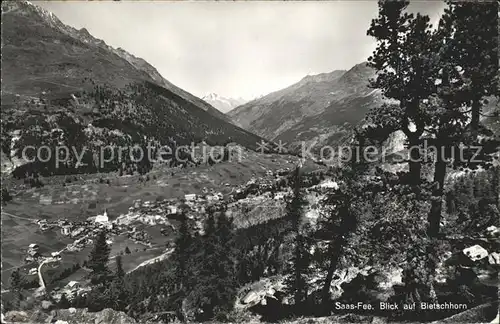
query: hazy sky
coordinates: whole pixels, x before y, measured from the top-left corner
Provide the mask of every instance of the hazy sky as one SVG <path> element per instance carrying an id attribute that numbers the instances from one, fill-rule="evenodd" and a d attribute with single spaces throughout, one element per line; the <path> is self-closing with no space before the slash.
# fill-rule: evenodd
<path id="1" fill-rule="evenodd" d="M 94 36 L 114 47 L 120 47 L 152 64 L 165 78 L 180 87 L 198 96 L 213 92 L 223 96 L 249 98 L 281 89 L 298 81 L 306 75 L 328 72 L 338 69 L 347 69 L 366 60 L 374 48 L 374 41 L 366 35 L 371 19 L 377 15 L 377 1 L 352 1 L 303 2 L 203 2 L 169 2 L 165 1 L 103 2 L 99 1 L 35 2 L 54 13 L 65 23 L 79 29 L 84 27 Z M 428 14 L 436 23 L 443 6 L 442 1 L 412 1 L 410 9 Z"/>

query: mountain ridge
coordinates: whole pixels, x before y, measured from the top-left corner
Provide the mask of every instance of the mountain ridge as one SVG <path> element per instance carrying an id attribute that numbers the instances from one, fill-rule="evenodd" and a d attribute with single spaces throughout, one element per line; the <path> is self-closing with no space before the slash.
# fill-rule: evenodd
<path id="1" fill-rule="evenodd" d="M 295 146 L 302 142 L 319 145 L 337 145 L 343 142 L 345 138 L 349 137 L 351 130 L 363 120 L 368 110 L 382 100 L 380 92 L 368 87 L 368 80 L 376 74 L 364 61 L 348 70 L 337 70 L 327 73 L 306 76 L 296 83 L 286 88 L 271 93 L 259 99 L 247 103 L 232 110 L 228 114 L 237 125 L 273 141 L 283 141 Z"/>
<path id="2" fill-rule="evenodd" d="M 174 148 L 181 145 L 204 142 L 210 145 L 223 145 L 233 142 L 254 150 L 262 138 L 232 124 L 226 116 L 207 103 L 170 84 L 149 63 L 121 49 L 115 49 L 106 45 L 104 41 L 95 38 L 84 28 L 77 30 L 64 24 L 52 13 L 28 2 L 2 2 L 3 30 L 2 73 L 2 157 L 12 158 L 28 145 L 55 147 L 51 134 L 58 132 L 57 145 L 89 148 L 87 169 L 73 168 L 75 161 L 69 161 L 67 166 L 59 168 L 51 161 L 44 163 L 17 163 L 15 167 L 22 166 L 16 174 L 20 177 L 29 176 L 31 171 L 46 175 L 85 172 L 146 172 L 153 165 L 147 161 L 140 161 L 140 166 L 130 160 L 123 165 L 116 161 L 103 168 L 95 161 L 91 162 L 91 155 L 96 153 L 104 146 L 122 147 L 143 146 L 150 142 Z"/>
<path id="3" fill-rule="evenodd" d="M 124 60 L 133 67 L 140 73 L 135 77 L 150 80 L 175 93 L 184 99 L 195 104 L 202 109 L 219 118 L 228 121 L 228 118 L 222 113 L 201 99 L 178 87 L 166 79 L 149 63 L 145 60 L 134 55 L 121 48 L 115 48 L 109 45 L 103 40 L 97 38 L 90 34 L 86 28 L 77 29 L 61 22 L 57 16 L 47 10 L 28 1 L 23 0 L 21 1 L 6 1 L 2 2 L 2 16 L 7 16 L 14 14 L 28 17 L 32 19 L 38 16 L 41 22 L 63 33 L 92 47 L 96 47 L 112 53 Z M 118 85 L 123 86 L 123 84 Z"/>

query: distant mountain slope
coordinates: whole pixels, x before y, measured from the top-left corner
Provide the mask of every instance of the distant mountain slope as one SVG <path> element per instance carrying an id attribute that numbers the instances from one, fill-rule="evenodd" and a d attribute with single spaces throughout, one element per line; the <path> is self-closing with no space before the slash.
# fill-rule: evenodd
<path id="1" fill-rule="evenodd" d="M 313 143 L 319 145 L 333 145 L 337 144 L 350 135 L 350 130 L 364 118 L 369 109 L 382 100 L 379 92 L 367 87 L 369 78 L 374 76 L 374 71 L 368 67 L 365 62 L 355 66 L 348 71 L 338 71 L 305 77 L 299 82 L 285 89 L 272 93 L 261 98 L 240 106 L 228 113 L 234 122 L 244 128 L 271 140 L 277 141 L 279 140 L 296 145 L 303 140 L 309 145 Z"/>
<path id="2" fill-rule="evenodd" d="M 3 33 L 2 38 L 2 91 L 8 94 L 16 94 L 35 95 L 42 90 L 73 90 L 82 86 L 81 80 L 86 77 L 94 80 L 120 87 L 137 80 L 144 80 L 153 82 L 167 89 L 213 115 L 219 118 L 227 120 L 225 115 L 202 100 L 184 90 L 177 87 L 162 77 L 156 69 L 144 60 L 136 57 L 120 48 L 116 49 L 108 45 L 102 40 L 94 38 L 85 28 L 78 30 L 64 24 L 52 13 L 27 1 L 3 1 L 2 6 Z"/>
<path id="3" fill-rule="evenodd" d="M 218 95 L 214 93 L 211 93 L 201 98 L 205 101 L 223 113 L 227 113 L 228 112 L 234 108 L 243 104 L 247 102 L 248 101 L 241 98 L 228 98 L 221 96 Z"/>
<path id="4" fill-rule="evenodd" d="M 150 142 L 168 145 L 188 145 L 192 142 L 204 141 L 211 145 L 224 144 L 232 141 L 252 149 L 263 139 L 232 124 L 226 116 L 202 100 L 173 85 L 166 80 L 148 63 L 120 49 L 113 49 L 100 40 L 94 38 L 84 29 L 78 31 L 65 25 L 51 13 L 28 2 L 17 2 L 2 2 L 2 150 L 5 156 L 11 157 L 12 137 L 17 137 L 17 150 L 26 145 L 54 147 L 60 145 L 90 148 L 88 159 L 92 160 L 92 153 L 98 154 L 99 148 L 107 145 L 129 147 L 137 144 L 143 146 Z M 67 170 L 46 169 L 45 174 L 73 172 L 71 165 Z M 111 171 L 123 167 L 118 163 L 100 171 Z M 97 171 L 97 164 L 89 161 L 89 172 Z"/>

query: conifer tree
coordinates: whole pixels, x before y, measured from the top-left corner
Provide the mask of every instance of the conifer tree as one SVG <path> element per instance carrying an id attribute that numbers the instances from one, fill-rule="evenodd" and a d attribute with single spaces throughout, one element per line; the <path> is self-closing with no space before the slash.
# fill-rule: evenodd
<path id="1" fill-rule="evenodd" d="M 462 68 L 462 77 L 466 86 L 464 90 L 465 99 L 471 110 L 471 121 L 470 125 L 473 130 L 478 130 L 483 103 L 485 96 L 499 95 L 498 83 L 498 1 L 489 1 L 478 3 L 473 1 L 463 2 L 450 1 L 444 16 L 452 21 L 452 37 L 449 42 L 455 50 L 452 58 L 457 66 Z"/>
<path id="2" fill-rule="evenodd" d="M 471 163 L 467 160 L 461 161 L 461 157 L 452 156 L 458 146 L 462 143 L 466 145 L 483 145 L 483 155 L 473 157 L 481 164 L 486 165 L 490 163 L 491 159 L 489 155 L 495 151 L 495 145 L 500 148 L 500 144 L 490 140 L 480 144 L 476 138 L 479 127 L 479 117 L 485 96 L 498 94 L 497 78 L 498 66 L 498 59 L 496 50 L 498 46 L 498 37 L 496 25 L 498 20 L 497 13 L 498 6 L 495 2 L 482 4 L 449 2 L 431 43 L 435 45 L 437 56 L 434 64 L 440 69 L 434 77 L 435 90 L 423 107 L 428 110 L 429 120 L 429 125 L 426 131 L 429 135 L 428 141 L 437 150 L 434 165 L 434 180 L 432 198 L 432 207 L 428 217 L 429 227 L 428 233 L 430 237 L 437 237 L 440 231 L 440 227 L 444 189 L 444 184 L 449 158 L 455 157 L 454 164 L 475 168 L 477 163 Z M 470 129 L 474 130 L 470 135 L 467 130 Z"/>
<path id="3" fill-rule="evenodd" d="M 11 287 L 13 294 L 12 306 L 14 309 L 18 309 L 23 298 L 22 293 L 22 277 L 18 267 L 17 269 L 16 269 L 12 272 L 10 280 Z"/>
<path id="4" fill-rule="evenodd" d="M 125 277 L 125 273 L 123 269 L 122 258 L 121 256 L 117 256 L 115 260 L 116 264 L 116 268 L 115 277 L 121 281 L 123 281 L 124 277 Z"/>
<path id="5" fill-rule="evenodd" d="M 69 301 L 66 295 L 66 293 L 63 293 L 57 305 L 58 305 L 58 308 L 63 309 L 67 309 L 71 306 Z"/>
<path id="6" fill-rule="evenodd" d="M 415 16 L 405 11 L 410 1 L 401 1 L 379 0 L 379 16 L 373 20 L 367 34 L 377 39 L 377 46 L 372 56 L 368 58 L 368 65 L 376 70 L 377 74 L 376 78 L 370 82 L 370 86 L 382 90 L 382 94 L 387 98 L 396 100 L 398 104 L 385 104 L 371 111 L 368 117 L 370 123 L 364 132 L 366 136 L 373 139 L 384 140 L 393 132 L 400 130 L 405 134 L 410 149 L 409 174 L 411 183 L 416 186 L 420 184 L 422 163 L 420 151 L 422 144 L 421 137 L 425 130 L 427 117 L 420 107 L 422 100 L 427 99 L 432 92 L 434 83 L 435 66 L 433 60 L 433 46 L 429 21 L 429 17 L 418 14 Z"/>
<path id="7" fill-rule="evenodd" d="M 94 246 L 92 250 L 89 255 L 87 265 L 92 271 L 90 275 L 91 277 L 91 282 L 95 284 L 106 284 L 110 276 L 110 272 L 107 266 L 107 264 L 109 261 L 110 248 L 107 243 L 106 235 L 105 231 L 101 231 L 96 238 Z"/>
<path id="8" fill-rule="evenodd" d="M 181 206 L 181 222 L 179 230 L 179 235 L 175 242 L 175 246 L 174 259 L 176 263 L 176 275 L 180 290 L 182 290 L 185 285 L 185 281 L 187 276 L 187 266 L 189 258 L 189 249 L 192 239 L 189 228 L 187 213 L 187 206 Z"/>
<path id="9" fill-rule="evenodd" d="M 297 313 L 303 313 L 308 290 L 307 289 L 307 272 L 310 260 L 307 238 L 304 233 L 304 229 L 302 225 L 303 208 L 306 202 L 301 191 L 302 173 L 300 164 L 295 170 L 292 176 L 293 195 L 287 205 L 287 214 L 291 221 L 294 234 L 294 248 L 292 261 L 293 265 L 292 272 L 286 283 L 289 292 L 293 294 Z"/>
<path id="10" fill-rule="evenodd" d="M 357 154 L 334 173 L 334 177 L 339 184 L 339 188 L 328 193 L 326 198 L 329 204 L 335 206 L 330 212 L 326 219 L 321 224 L 320 234 L 330 238 L 330 243 L 328 249 L 328 267 L 327 272 L 321 293 L 323 311 L 328 313 L 328 305 L 330 301 L 330 287 L 335 272 L 339 267 L 341 258 L 345 253 L 345 249 L 350 238 L 355 231 L 358 225 L 358 217 L 354 209 L 357 201 L 363 201 L 365 198 L 363 194 L 369 191 L 363 178 L 366 172 L 368 165 L 361 154 Z M 357 130 L 355 130 L 355 139 L 356 145 L 352 145 L 352 151 L 362 152 L 364 148 L 364 136 Z"/>
<path id="11" fill-rule="evenodd" d="M 201 321 L 213 319 L 224 320 L 226 315 L 232 309 L 237 287 L 236 270 L 232 244 L 234 232 L 232 220 L 226 217 L 224 212 L 220 212 L 216 222 L 214 222 L 215 215 L 211 212 L 209 216 L 206 234 L 200 240 L 199 246 L 202 250 L 197 253 L 197 258 L 190 263 L 194 269 L 189 281 L 188 299 L 202 312 L 198 313 L 197 319 Z"/>

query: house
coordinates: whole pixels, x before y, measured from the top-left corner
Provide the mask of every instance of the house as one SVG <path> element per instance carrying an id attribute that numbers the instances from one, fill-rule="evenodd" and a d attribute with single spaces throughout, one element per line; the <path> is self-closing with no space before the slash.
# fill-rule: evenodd
<path id="1" fill-rule="evenodd" d="M 106 209 L 102 215 L 97 215 L 94 222 L 103 224 L 109 222 L 109 218 L 107 214 L 107 210 Z"/>
<path id="2" fill-rule="evenodd" d="M 70 290 L 79 289 L 81 286 L 79 282 L 75 281 L 70 281 L 65 287 L 65 288 Z"/>
<path id="3" fill-rule="evenodd" d="M 27 263 L 30 263 L 35 261 L 35 257 L 33 256 L 28 256 L 23 260 Z"/>
<path id="4" fill-rule="evenodd" d="M 102 222 L 101 224 L 100 222 L 100 227 L 103 228 L 105 228 L 107 230 L 112 230 L 113 226 L 114 225 L 110 222 Z"/>
<path id="5" fill-rule="evenodd" d="M 39 248 L 38 244 L 30 244 L 27 252 L 29 256 L 34 257 L 38 254 L 38 250 Z"/>
<path id="6" fill-rule="evenodd" d="M 36 268 L 31 268 L 28 273 L 28 275 L 37 275 L 38 273 L 38 269 Z"/>
<path id="7" fill-rule="evenodd" d="M 211 202 L 216 201 L 220 200 L 219 199 L 219 196 L 215 195 L 207 195 L 206 197 L 207 201 Z"/>
<path id="8" fill-rule="evenodd" d="M 283 200 L 284 198 L 284 193 L 282 192 L 278 192 L 277 194 L 276 192 L 274 199 L 277 200 Z"/>
<path id="9" fill-rule="evenodd" d="M 167 214 L 176 214 L 177 212 L 177 207 L 173 205 L 170 205 L 166 207 Z"/>
<path id="10" fill-rule="evenodd" d="M 68 236 L 69 235 L 71 231 L 71 227 L 67 225 L 65 227 L 64 225 L 61 229 L 61 234 L 65 236 Z"/>
<path id="11" fill-rule="evenodd" d="M 84 230 L 84 228 L 82 227 L 80 227 L 71 232 L 71 237 L 75 237 L 81 234 Z"/>
<path id="12" fill-rule="evenodd" d="M 60 219 L 59 221 L 58 219 L 57 225 L 61 227 L 65 225 L 68 225 L 68 221 L 65 219 Z"/>
<path id="13" fill-rule="evenodd" d="M 59 252 L 52 252 L 51 255 L 52 258 L 59 260 L 61 259 L 61 256 Z"/>
<path id="14" fill-rule="evenodd" d="M 196 194 L 186 194 L 185 196 L 185 200 L 188 201 L 194 201 L 196 198 L 197 197 Z"/>

